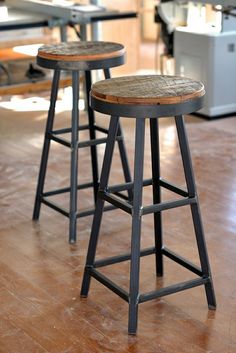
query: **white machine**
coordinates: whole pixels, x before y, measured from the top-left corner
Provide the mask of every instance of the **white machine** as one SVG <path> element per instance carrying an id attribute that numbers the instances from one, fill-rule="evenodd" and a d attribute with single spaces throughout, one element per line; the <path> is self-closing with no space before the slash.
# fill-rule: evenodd
<path id="1" fill-rule="evenodd" d="M 217 25 L 208 24 L 197 26 L 192 25 L 185 27 L 180 27 L 176 29 L 174 43 L 175 69 L 177 75 L 181 75 L 194 78 L 203 82 L 206 89 L 206 98 L 204 108 L 199 112 L 209 118 L 215 118 L 224 115 L 236 112 L 236 5 L 231 7 L 225 8 L 226 13 L 229 9 L 232 14 L 225 14 L 220 11 L 221 23 Z M 218 2 L 213 0 L 210 2 L 215 4 Z M 219 7 L 219 11 L 225 10 Z M 230 2 L 227 0 L 227 5 Z"/>

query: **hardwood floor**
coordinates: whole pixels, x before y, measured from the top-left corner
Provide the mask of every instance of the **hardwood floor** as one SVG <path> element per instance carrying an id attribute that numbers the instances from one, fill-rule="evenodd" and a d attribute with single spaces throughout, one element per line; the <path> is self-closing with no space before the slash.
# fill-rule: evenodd
<path id="1" fill-rule="evenodd" d="M 93 279 L 88 299 L 81 299 L 79 294 L 92 217 L 81 218 L 78 223 L 78 242 L 74 245 L 68 245 L 68 219 L 43 205 L 40 219 L 37 223 L 31 220 L 46 112 L 43 99 L 30 105 L 36 108 L 29 112 L 29 103 L 33 101 L 25 98 L 19 102 L 19 111 L 4 108 L 0 109 L 1 116 L 0 165 L 1 172 L 0 187 L 1 196 L 0 231 L 0 353 L 108 353 L 112 352 L 125 353 L 211 353 L 236 353 L 236 218 L 235 214 L 236 192 L 236 118 L 229 118 L 210 122 L 194 117 L 187 117 L 187 125 L 207 242 L 214 280 L 218 306 L 216 312 L 208 310 L 203 286 L 139 305 L 139 325 L 137 337 L 127 336 L 127 304 Z M 170 248 L 197 263 L 198 259 L 189 208 L 184 208 L 163 212 L 165 242 Z M 120 210 L 105 213 L 99 245 L 99 257 L 128 251 L 130 244 L 130 218 Z M 162 174 L 166 179 L 183 185 L 183 176 L 175 130 L 172 119 L 161 119 Z M 165 260 L 165 275 L 161 280 L 155 277 L 153 255 L 141 260 L 141 291 L 149 291 L 159 286 L 177 282 L 191 278 L 191 274 L 169 260 Z M 48 172 L 47 188 L 67 185 L 69 170 L 69 151 L 54 144 Z M 129 263 L 122 263 L 103 270 L 115 281 L 127 288 L 128 284 Z M 145 247 L 153 244 L 152 216 L 144 216 L 143 221 L 142 243 Z M 80 180 L 86 180 L 90 173 L 89 150 L 82 149 L 79 157 L 80 169 Z M 123 124 L 130 161 L 133 153 L 133 123 L 123 118 Z M 120 162 L 116 151 L 111 178 L 112 183 L 120 182 Z M 149 133 L 147 128 L 145 164 L 145 176 L 150 176 Z M 58 126 L 65 126 L 71 119 L 68 111 L 60 111 L 57 117 Z M 79 193 L 79 207 L 87 207 L 91 202 L 90 192 Z M 144 196 L 145 203 L 151 203 L 151 190 L 147 189 Z M 100 161 L 103 154 L 103 147 L 99 146 Z M 59 201 L 66 205 L 68 201 L 62 197 Z M 169 193 L 164 193 L 165 198 L 169 197 Z"/>

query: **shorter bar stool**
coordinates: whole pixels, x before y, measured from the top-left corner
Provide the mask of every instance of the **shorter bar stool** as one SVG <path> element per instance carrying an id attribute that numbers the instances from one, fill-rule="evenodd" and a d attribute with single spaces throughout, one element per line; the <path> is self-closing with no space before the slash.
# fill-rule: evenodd
<path id="1" fill-rule="evenodd" d="M 139 76 L 121 77 L 95 83 L 91 90 L 91 105 L 94 110 L 111 115 L 108 137 L 102 169 L 97 202 L 92 227 L 81 291 L 81 296 L 85 298 L 88 294 L 91 277 L 97 280 L 129 303 L 129 319 L 128 330 L 129 334 L 136 334 L 138 313 L 138 304 L 157 298 L 204 284 L 209 309 L 215 309 L 216 303 L 210 268 L 195 183 L 188 142 L 184 122 L 183 115 L 195 112 L 203 106 L 204 86 L 200 83 L 183 77 L 155 75 L 151 76 Z M 162 236 L 162 211 L 186 205 L 190 206 L 201 266 L 199 267 L 164 246 Z M 103 211 L 105 201 L 132 215 L 131 253 L 129 253 L 103 259 L 95 260 L 96 250 Z M 136 119 L 134 170 L 133 182 L 116 185 L 108 186 L 113 150 L 120 116 Z M 176 125 L 187 188 L 187 191 L 161 178 L 160 171 L 159 137 L 158 124 L 159 118 L 174 116 Z M 147 293 L 139 293 L 140 257 L 149 255 L 155 253 L 156 261 L 156 276 L 163 276 L 163 256 L 167 257 L 192 272 L 197 277 L 190 280 L 172 285 Z M 97 268 L 120 262 L 130 260 L 130 282 L 129 293 L 105 276 Z M 147 249 L 140 249 L 141 224 L 142 217 L 148 214 L 154 214 L 154 232 L 155 246 Z M 146 118 L 150 119 L 152 170 L 152 179 L 143 180 L 145 123 Z M 153 193 L 153 205 L 143 206 L 142 201 L 143 186 L 152 185 Z M 161 188 L 165 188 L 179 195 L 178 199 L 161 201 Z M 119 198 L 115 193 L 129 189 L 133 190 L 133 202 L 127 202 Z"/>
<path id="2" fill-rule="evenodd" d="M 86 94 L 86 98 L 88 102 L 89 93 L 91 86 L 91 70 L 95 70 L 102 69 L 106 79 L 110 77 L 110 68 L 118 66 L 123 64 L 125 59 L 125 49 L 123 45 L 117 43 L 97 41 L 72 42 L 47 45 L 42 46 L 38 51 L 37 60 L 38 65 L 45 68 L 54 70 L 49 111 L 46 126 L 44 142 L 39 173 L 33 216 L 33 220 L 38 220 L 42 203 L 59 212 L 69 218 L 69 242 L 73 244 L 76 240 L 76 232 L 77 218 L 93 214 L 94 208 L 77 212 L 77 190 L 84 189 L 89 187 L 93 187 L 94 202 L 96 202 L 99 180 L 97 149 L 98 144 L 106 143 L 108 130 L 103 127 L 96 124 L 95 119 L 94 112 L 88 105 L 88 124 L 82 125 L 79 124 L 79 112 L 78 108 L 79 94 L 79 84 L 81 72 L 85 72 Z M 45 192 L 44 188 L 50 145 L 52 140 L 71 149 L 70 185 L 61 189 L 53 190 Z M 72 110 L 71 127 L 57 130 L 53 130 L 56 104 L 61 71 L 65 71 L 71 73 L 72 77 L 72 99 L 73 103 Z M 90 147 L 92 170 L 92 181 L 78 185 L 78 148 Z M 119 124 L 117 138 L 118 144 L 125 181 L 130 181 L 130 174 L 127 156 L 121 128 Z M 50 199 L 51 196 L 60 194 L 70 192 L 70 201 L 69 210 L 64 209 Z M 78 133 L 80 130 L 89 130 L 89 140 L 79 142 Z M 98 131 L 103 133 L 107 136 L 98 139 L 96 135 Z M 68 133 L 72 134 L 70 141 L 62 136 Z M 108 206 L 107 210 L 115 208 Z"/>

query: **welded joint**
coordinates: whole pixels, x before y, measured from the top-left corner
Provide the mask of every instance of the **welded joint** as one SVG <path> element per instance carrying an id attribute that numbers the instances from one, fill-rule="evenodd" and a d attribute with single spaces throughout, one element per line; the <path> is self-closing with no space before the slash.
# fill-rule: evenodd
<path id="1" fill-rule="evenodd" d="M 99 188 L 98 190 L 98 194 L 102 194 L 107 193 L 105 194 L 110 194 L 108 188 L 109 187 L 104 187 L 106 188 Z"/>
<path id="2" fill-rule="evenodd" d="M 143 206 L 140 206 L 138 212 L 139 217 L 140 219 L 143 215 Z M 133 217 L 135 212 L 134 211 L 134 207 L 132 207 L 131 212 L 132 217 Z"/>
<path id="3" fill-rule="evenodd" d="M 78 150 L 79 146 L 78 148 L 79 144 L 79 142 L 75 142 L 77 143 L 70 143 L 71 152 L 73 153 L 74 151 Z"/>
<path id="4" fill-rule="evenodd" d="M 138 305 L 140 300 L 140 293 L 138 293 L 138 296 L 137 294 L 135 305 Z M 131 301 L 130 292 L 128 298 L 128 303 L 131 304 Z"/>
<path id="5" fill-rule="evenodd" d="M 44 134 L 45 138 L 46 139 L 50 140 L 52 135 L 52 132 L 45 132 L 45 136 Z"/>
<path id="6" fill-rule="evenodd" d="M 192 196 L 187 197 L 191 200 L 192 200 L 192 203 L 197 204 L 199 202 L 198 197 L 198 196 L 196 193 Z"/>

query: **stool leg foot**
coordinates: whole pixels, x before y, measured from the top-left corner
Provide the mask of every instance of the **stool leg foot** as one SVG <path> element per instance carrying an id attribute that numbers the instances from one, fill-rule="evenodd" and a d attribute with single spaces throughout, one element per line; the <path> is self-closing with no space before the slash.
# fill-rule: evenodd
<path id="1" fill-rule="evenodd" d="M 41 199 L 43 192 L 44 185 L 47 167 L 49 153 L 51 138 L 50 140 L 49 134 L 52 132 L 55 114 L 55 107 L 57 98 L 60 76 L 60 70 L 55 70 L 54 73 L 51 92 L 50 102 L 50 106 L 49 108 L 47 121 L 46 125 L 44 142 L 39 171 L 38 181 L 37 186 L 36 195 L 33 213 L 33 220 L 38 220 L 40 212 L 41 206 Z"/>
<path id="2" fill-rule="evenodd" d="M 103 210 L 104 202 L 98 192 L 98 197 L 97 201 L 92 225 L 90 238 L 87 255 L 86 262 L 82 284 L 81 293 L 81 297 L 87 297 L 91 278 L 90 269 L 93 268 L 98 240 L 100 227 L 102 219 Z M 100 188 L 101 192 L 107 188 L 108 182 L 111 166 L 112 159 L 118 126 L 119 121 L 119 117 L 111 117 L 105 152 L 104 157 L 101 173 Z"/>
<path id="3" fill-rule="evenodd" d="M 85 71 L 86 89 L 86 94 L 88 110 L 89 128 L 90 141 L 96 139 L 95 121 L 94 112 L 93 110 L 88 103 L 89 101 L 89 94 L 91 87 L 92 82 L 91 77 L 91 71 Z M 93 181 L 94 201 L 95 202 L 96 202 L 99 183 L 98 161 L 97 156 L 97 146 L 95 145 L 90 147 L 91 155 L 92 171 Z"/>
<path id="4" fill-rule="evenodd" d="M 137 331 L 138 317 L 138 303 L 130 303 L 129 306 L 129 317 L 128 330 L 128 334 L 131 335 L 136 335 Z"/>
<path id="5" fill-rule="evenodd" d="M 153 203 L 156 204 L 161 202 L 161 198 L 160 177 L 160 162 L 159 139 L 159 132 L 158 119 L 150 119 L 150 127 L 151 145 L 152 167 L 153 192 Z M 162 249 L 163 245 L 162 234 L 162 221 L 161 212 L 155 212 L 154 215 L 154 230 L 155 238 L 156 260 L 156 276 L 163 276 L 163 258 Z"/>
<path id="6" fill-rule="evenodd" d="M 215 309 L 216 307 L 216 300 L 211 273 L 209 261 L 208 257 L 206 244 L 204 234 L 200 211 L 198 203 L 191 205 L 191 209 L 193 222 L 195 231 L 198 248 L 201 265 L 203 273 L 203 275 L 209 278 L 209 282 L 205 284 L 205 290 L 209 309 Z"/>
<path id="7" fill-rule="evenodd" d="M 125 182 L 131 182 L 132 180 L 131 174 L 129 166 L 128 158 L 126 149 L 124 141 L 123 133 L 122 128 L 120 122 L 118 126 L 117 136 L 120 136 L 121 138 L 118 142 L 119 151 L 124 175 Z M 106 79 L 110 79 L 111 78 L 110 71 L 109 69 L 104 69 L 104 75 Z M 132 202 L 133 198 L 133 193 L 131 189 L 129 189 L 128 192 L 129 201 Z"/>
<path id="8" fill-rule="evenodd" d="M 131 250 L 130 271 L 130 283 L 129 306 L 129 313 L 128 334 L 136 334 L 137 326 L 138 312 L 139 290 L 140 255 L 141 227 L 141 218 L 142 196 L 143 173 L 144 151 L 145 125 L 145 119 L 137 119 L 136 122 L 135 152 L 134 173 L 134 187 L 133 191 L 134 195 L 133 205 L 132 220 Z"/>
<path id="9" fill-rule="evenodd" d="M 71 143 L 71 161 L 70 184 L 71 188 L 70 193 L 70 199 L 69 228 L 69 243 L 76 243 L 76 236 L 77 214 L 77 196 L 78 174 L 78 136 L 79 114 L 78 108 L 79 94 L 79 71 L 72 71 L 72 82 L 73 98 L 72 117 L 72 121 L 71 126 L 72 124 Z"/>
<path id="10" fill-rule="evenodd" d="M 197 203 L 191 204 L 191 210 L 194 227 L 198 249 L 203 276 L 210 280 L 205 284 L 205 289 L 209 308 L 212 309 L 216 308 L 216 301 L 213 284 L 208 256 L 204 233 L 203 227 L 198 200 L 197 199 Z M 187 186 L 189 197 L 194 197 L 197 195 L 192 164 L 191 159 L 190 151 L 188 143 L 187 135 L 184 123 L 183 116 L 176 116 L 175 118 L 181 153 L 183 162 L 184 170 Z"/>

